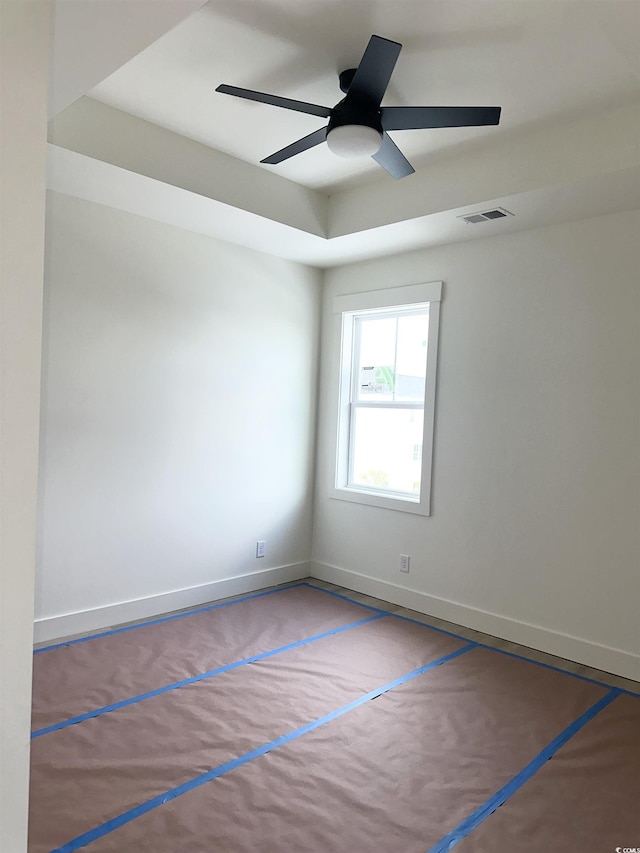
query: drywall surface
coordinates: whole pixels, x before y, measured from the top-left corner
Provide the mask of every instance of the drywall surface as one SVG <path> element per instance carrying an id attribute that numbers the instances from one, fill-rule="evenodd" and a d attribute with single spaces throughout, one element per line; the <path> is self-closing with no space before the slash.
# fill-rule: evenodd
<path id="1" fill-rule="evenodd" d="M 46 176 L 46 126 L 51 4 L 47 2 L 1 2 L 0 7 L 0 100 L 2 107 L 0 154 L 0 213 L 0 481 L 0 850 L 7 853 L 24 853 L 27 848 L 34 574 L 36 543 L 36 517 L 42 299 L 43 295 L 44 215 Z"/>
<path id="2" fill-rule="evenodd" d="M 37 578 L 36 617 L 42 620 L 157 596 L 160 609 L 171 609 L 164 594 L 309 560 L 320 286 L 318 271 L 169 226 L 52 192 L 48 203 L 41 461 L 40 556 Z M 255 547 L 258 539 L 267 541 L 266 557 L 256 560 Z"/>
<path id="3" fill-rule="evenodd" d="M 622 651 L 627 676 L 640 662 L 640 532 L 640 349 L 639 330 L 640 217 L 633 211 L 347 266 L 327 272 L 324 300 L 319 442 L 313 557 L 317 575 L 387 595 L 400 586 L 402 603 L 428 601 L 434 615 L 500 630 L 521 641 L 548 632 L 547 650 L 567 654 L 567 643 L 554 644 L 553 637 L 578 638 L 584 645 Z M 353 504 L 327 497 L 336 462 L 329 456 L 337 396 L 337 330 L 331 307 L 334 295 L 443 279 L 431 514 L 429 518 Z M 411 574 L 399 575 L 399 554 L 411 555 Z M 497 618 L 474 620 L 473 613 Z M 533 630 L 517 632 L 519 623 Z"/>

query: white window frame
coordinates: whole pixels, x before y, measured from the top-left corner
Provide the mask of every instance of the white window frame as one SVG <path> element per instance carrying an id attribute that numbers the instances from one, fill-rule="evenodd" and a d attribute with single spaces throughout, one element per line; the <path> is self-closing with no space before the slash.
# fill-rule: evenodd
<path id="1" fill-rule="evenodd" d="M 442 282 L 438 281 L 387 289 L 334 296 L 333 307 L 336 339 L 335 348 L 339 361 L 338 369 L 333 371 L 339 382 L 337 393 L 336 427 L 334 434 L 333 456 L 336 461 L 333 483 L 330 489 L 330 497 L 366 505 L 429 516 L 431 511 L 431 483 L 435 410 L 440 303 L 442 294 Z M 353 336 L 354 316 L 360 312 L 376 310 L 385 311 L 409 310 L 425 303 L 429 303 L 429 319 L 427 353 L 427 371 L 425 385 L 421 480 L 420 497 L 369 490 L 360 486 L 348 485 L 349 461 L 352 452 L 350 446 L 351 396 L 352 390 Z"/>

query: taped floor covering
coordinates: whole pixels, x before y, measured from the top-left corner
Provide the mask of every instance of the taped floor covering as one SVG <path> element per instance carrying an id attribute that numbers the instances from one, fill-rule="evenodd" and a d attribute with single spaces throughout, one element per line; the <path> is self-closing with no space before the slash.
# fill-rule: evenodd
<path id="1" fill-rule="evenodd" d="M 37 652 L 35 659 L 29 853 L 86 849 L 92 853 L 119 851 L 254 853 L 363 853 L 383 851 L 442 853 L 455 847 L 464 853 L 562 853 L 569 849 L 598 853 L 640 843 L 640 698 L 499 652 L 303 584 L 143 626 Z"/>

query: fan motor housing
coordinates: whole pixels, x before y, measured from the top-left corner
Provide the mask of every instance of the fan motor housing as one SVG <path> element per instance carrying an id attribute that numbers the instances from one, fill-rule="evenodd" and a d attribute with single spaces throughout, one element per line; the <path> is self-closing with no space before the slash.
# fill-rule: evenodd
<path id="1" fill-rule="evenodd" d="M 342 92 L 346 94 L 348 91 L 353 79 L 357 69 L 355 68 L 351 68 L 340 72 L 339 77 L 339 85 Z"/>
<path id="2" fill-rule="evenodd" d="M 347 125 L 362 125 L 370 127 L 374 129 L 381 134 L 383 133 L 380 108 L 362 101 L 356 101 L 346 98 L 341 101 L 332 109 L 327 128 L 327 133 L 330 133 L 335 128 Z"/>

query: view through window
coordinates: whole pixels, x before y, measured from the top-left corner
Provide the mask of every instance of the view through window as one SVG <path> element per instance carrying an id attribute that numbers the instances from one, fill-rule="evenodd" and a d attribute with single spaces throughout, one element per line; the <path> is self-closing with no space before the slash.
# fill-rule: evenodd
<path id="1" fill-rule="evenodd" d="M 419 309 L 380 313 L 374 311 L 355 315 L 354 322 L 351 409 L 351 447 L 348 484 L 419 497 L 421 478 L 421 460 L 416 458 L 414 448 L 422 444 L 424 399 L 426 374 L 429 309 L 428 304 Z"/>

